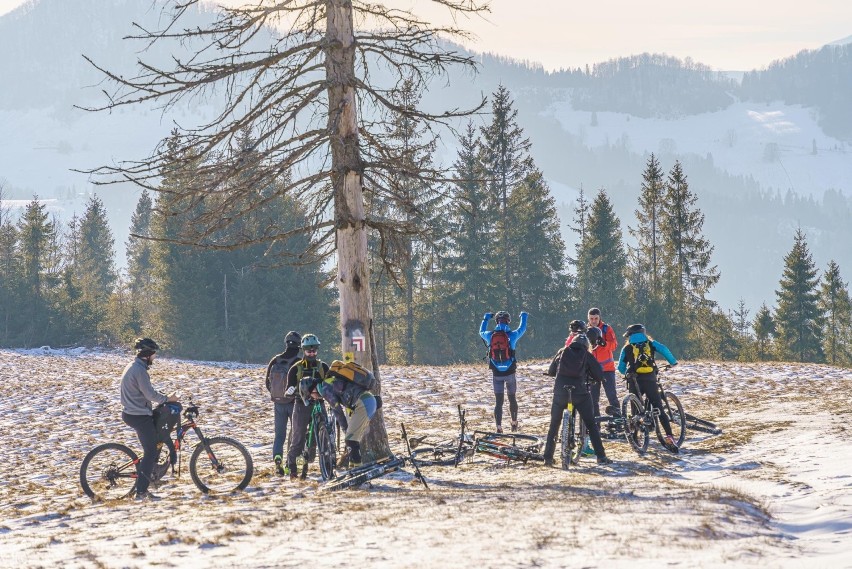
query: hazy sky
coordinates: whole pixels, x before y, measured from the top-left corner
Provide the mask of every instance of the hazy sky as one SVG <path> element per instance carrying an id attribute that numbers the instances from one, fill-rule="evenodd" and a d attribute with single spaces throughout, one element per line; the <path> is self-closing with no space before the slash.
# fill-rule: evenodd
<path id="1" fill-rule="evenodd" d="M 651 0 L 643 2 L 635 0 L 491 0 L 491 15 L 460 23 L 479 37 L 471 48 L 540 63 L 547 69 L 582 66 L 616 57 L 647 52 L 665 53 L 682 59 L 688 57 L 719 70 L 744 70 L 763 67 L 775 60 L 852 35 L 852 0 L 704 0 Z M 25 0 L 0 0 L 0 14 L 5 14 Z M 412 6 L 413 0 L 391 0 L 388 4 Z M 429 6 L 427 0 L 416 0 L 418 6 Z M 436 16 L 432 13 L 422 12 L 432 18 Z"/>

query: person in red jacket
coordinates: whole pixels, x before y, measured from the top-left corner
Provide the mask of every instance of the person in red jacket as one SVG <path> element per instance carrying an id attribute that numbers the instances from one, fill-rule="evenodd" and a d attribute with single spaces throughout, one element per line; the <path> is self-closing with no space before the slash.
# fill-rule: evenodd
<path id="1" fill-rule="evenodd" d="M 619 347 L 617 339 L 612 327 L 603 322 L 601 318 L 601 312 L 599 308 L 593 307 L 588 310 L 588 328 L 594 327 L 600 329 L 600 337 L 593 340 L 589 338 L 593 348 L 593 353 L 603 369 L 604 380 L 603 385 L 608 402 L 607 414 L 614 416 L 620 416 L 620 405 L 617 397 L 616 386 L 614 352 Z M 599 403 L 600 395 L 600 385 L 593 385 L 592 397 L 596 416 L 600 415 Z M 597 336 L 593 331 L 592 336 Z"/>

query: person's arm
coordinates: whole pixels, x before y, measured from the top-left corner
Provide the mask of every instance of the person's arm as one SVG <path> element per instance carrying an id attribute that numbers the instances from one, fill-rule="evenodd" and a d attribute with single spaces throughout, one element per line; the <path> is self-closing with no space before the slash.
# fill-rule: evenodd
<path id="1" fill-rule="evenodd" d="M 604 339 L 606 343 L 606 349 L 613 355 L 617 347 L 617 340 L 612 326 L 607 325 L 607 330 Z"/>
<path id="2" fill-rule="evenodd" d="M 602 383 L 604 379 L 602 367 L 595 357 L 591 354 L 587 352 L 586 358 L 586 366 L 588 370 L 589 375 L 597 382 Z"/>
<path id="3" fill-rule="evenodd" d="M 560 361 L 562 354 L 565 348 L 561 348 L 556 354 L 553 358 L 550 364 L 546 375 L 553 377 L 555 377 L 557 373 L 559 361 Z"/>
<path id="4" fill-rule="evenodd" d="M 673 366 L 677 365 L 678 362 L 671 352 L 666 346 L 655 340 L 654 339 L 651 343 L 654 347 L 656 351 L 662 354 L 670 365 Z"/>
<path id="5" fill-rule="evenodd" d="M 520 322 L 518 328 L 514 331 L 516 334 L 515 339 L 518 339 L 523 336 L 526 330 L 527 326 L 528 312 L 520 312 Z"/>
<path id="6" fill-rule="evenodd" d="M 490 342 L 491 332 L 487 331 L 488 322 L 492 317 L 492 313 L 485 313 L 481 324 L 479 332 L 481 337 L 486 343 Z"/>
<path id="7" fill-rule="evenodd" d="M 298 370 L 296 364 L 295 364 L 290 367 L 287 376 L 287 381 L 288 391 L 290 387 L 294 387 L 296 392 L 298 389 Z"/>
<path id="8" fill-rule="evenodd" d="M 168 401 L 170 397 L 158 391 L 152 386 L 149 374 L 140 368 L 136 375 L 137 385 L 143 395 L 148 401 L 162 404 Z"/>
<path id="9" fill-rule="evenodd" d="M 620 374 L 624 375 L 627 371 L 626 352 L 628 345 L 625 345 L 622 349 L 620 354 L 619 361 L 617 368 Z"/>
<path id="10" fill-rule="evenodd" d="M 271 391 L 270 379 L 271 369 L 277 357 L 277 355 L 270 360 L 268 364 L 265 377 L 265 383 L 267 391 Z"/>

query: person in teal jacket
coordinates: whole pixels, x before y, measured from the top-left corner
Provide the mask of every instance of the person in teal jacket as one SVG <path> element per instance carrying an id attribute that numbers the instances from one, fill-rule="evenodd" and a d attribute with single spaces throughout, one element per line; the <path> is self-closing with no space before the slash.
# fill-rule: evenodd
<path id="1" fill-rule="evenodd" d="M 677 361 L 669 349 L 663 344 L 655 340 L 647 334 L 645 327 L 641 324 L 632 324 L 622 336 L 627 339 L 621 351 L 617 370 L 622 374 L 635 374 L 639 393 L 636 393 L 632 383 L 629 384 L 630 391 L 640 397 L 644 394 L 648 396 L 650 403 L 657 409 L 663 409 L 661 396 L 657 387 L 657 382 L 656 378 L 658 369 L 654 359 L 657 353 L 661 354 L 671 366 L 677 365 Z M 679 449 L 675 443 L 669 418 L 662 412 L 659 416 L 660 421 L 666 434 L 664 444 L 672 453 L 678 453 Z"/>
<path id="2" fill-rule="evenodd" d="M 495 330 L 487 331 L 488 323 L 492 317 L 492 313 L 486 313 L 481 324 L 479 333 L 489 350 L 489 367 L 492 371 L 492 380 L 496 401 L 494 413 L 497 433 L 503 433 L 502 422 L 504 392 L 508 394 L 511 419 L 511 428 L 513 432 L 518 430 L 518 405 L 516 397 L 517 385 L 515 372 L 517 363 L 515 353 L 517 342 L 523 335 L 526 329 L 528 315 L 525 311 L 520 313 L 520 326 L 514 330 L 510 330 L 509 325 L 511 318 L 507 311 L 499 311 L 494 315 L 496 322 Z M 496 350 L 497 346 L 505 338 L 506 350 Z M 495 334 L 499 334 L 495 341 L 492 346 L 492 339 Z"/>

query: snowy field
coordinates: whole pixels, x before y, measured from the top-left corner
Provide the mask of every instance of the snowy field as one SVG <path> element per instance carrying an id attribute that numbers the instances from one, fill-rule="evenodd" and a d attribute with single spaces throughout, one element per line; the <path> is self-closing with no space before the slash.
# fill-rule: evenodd
<path id="1" fill-rule="evenodd" d="M 0 351 L 0 567 L 441 567 L 462 565 L 479 569 L 494 567 L 852 567 L 852 450 L 850 442 L 852 371 L 817 365 L 709 363 L 687 362 L 666 374 L 663 383 L 680 397 L 687 411 L 714 421 L 725 430 L 719 437 L 689 432 L 680 456 L 670 455 L 653 439 L 647 456 L 639 458 L 624 441 L 604 441 L 614 465 L 601 468 L 590 458 L 569 472 L 532 464 L 503 464 L 481 455 L 457 467 L 423 468 L 431 489 L 425 490 L 407 470 L 375 481 L 372 487 L 337 493 L 320 493 L 316 467 L 306 482 L 292 483 L 274 475 L 270 459 L 272 411 L 262 387 L 262 366 L 158 359 L 151 371 L 156 386 L 192 397 L 202 407 L 199 422 L 208 434 L 229 434 L 248 445 L 256 463 L 255 477 L 246 491 L 230 497 L 201 496 L 186 473 L 158 489 L 161 502 L 92 504 L 79 488 L 78 471 L 85 452 L 100 442 L 118 440 L 139 449 L 131 431 L 121 423 L 117 383 L 128 355 L 80 350 Z M 410 434 L 450 438 L 457 430 L 457 403 L 467 407 L 470 428 L 489 429 L 493 398 L 485 366 L 383 367 L 385 417 L 393 448 L 400 452 L 399 423 L 403 420 Z M 541 362 L 526 362 L 518 369 L 522 432 L 544 435 L 547 428 L 551 383 Z"/>

